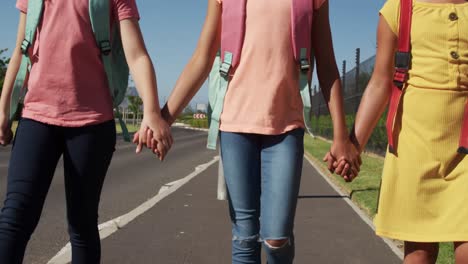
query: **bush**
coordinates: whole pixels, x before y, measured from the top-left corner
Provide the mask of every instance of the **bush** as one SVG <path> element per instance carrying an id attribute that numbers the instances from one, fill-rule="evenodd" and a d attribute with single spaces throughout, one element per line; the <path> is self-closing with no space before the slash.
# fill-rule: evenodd
<path id="1" fill-rule="evenodd" d="M 385 154 L 387 147 L 387 138 L 385 122 L 385 115 L 379 120 L 379 121 L 371 136 L 367 145 L 365 149 L 381 154 Z M 325 115 L 317 117 L 312 117 L 312 131 L 315 135 L 323 137 L 329 139 L 333 139 L 333 129 L 332 120 L 330 115 Z M 350 130 L 355 121 L 355 115 L 346 115 L 346 122 Z"/>

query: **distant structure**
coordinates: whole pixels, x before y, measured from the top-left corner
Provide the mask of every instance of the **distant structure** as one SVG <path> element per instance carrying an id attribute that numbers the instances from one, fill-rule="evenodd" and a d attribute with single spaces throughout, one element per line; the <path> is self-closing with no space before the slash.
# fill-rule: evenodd
<path id="1" fill-rule="evenodd" d="M 128 96 L 139 96 L 137 91 L 136 87 L 132 86 L 127 88 L 127 93 L 125 98 L 121 105 L 119 106 L 120 108 L 120 110 L 127 110 L 129 105 L 128 98 Z"/>
<path id="2" fill-rule="evenodd" d="M 198 112 L 207 113 L 208 109 L 208 105 L 207 104 L 203 104 L 199 103 L 197 104 L 196 105 L 196 111 Z"/>
<path id="3" fill-rule="evenodd" d="M 141 121 L 142 117 L 142 113 L 139 113 L 138 116 L 129 110 L 129 102 L 128 97 L 131 96 L 139 96 L 136 87 L 132 86 L 131 86 L 127 88 L 127 93 L 125 98 L 122 103 L 121 105 L 120 103 L 119 109 L 123 117 L 125 123 L 129 123 L 130 120 L 133 125 L 139 124 Z"/>

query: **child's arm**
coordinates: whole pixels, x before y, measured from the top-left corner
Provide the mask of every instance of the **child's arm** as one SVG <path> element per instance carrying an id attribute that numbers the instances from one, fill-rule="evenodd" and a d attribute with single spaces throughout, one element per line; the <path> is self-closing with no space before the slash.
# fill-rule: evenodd
<path id="1" fill-rule="evenodd" d="M 214 0 L 208 0 L 208 10 L 203 29 L 196 49 L 191 59 L 180 76 L 171 94 L 167 103 L 164 107 L 162 113 L 165 119 L 170 123 L 174 122 L 175 118 L 180 114 L 183 109 L 190 101 L 200 88 L 208 76 L 214 61 L 216 54 L 220 47 L 221 15 L 221 5 Z"/>
<path id="2" fill-rule="evenodd" d="M 381 17 L 379 23 L 377 37 L 377 51 L 375 67 L 370 81 L 362 98 L 355 122 L 355 135 L 350 135 L 356 139 L 361 152 L 367 143 L 371 135 L 373 130 L 377 124 L 379 119 L 385 110 L 391 94 L 391 89 L 393 80 L 394 66 L 394 56 L 397 45 L 397 37 L 393 32 L 383 17 Z"/>
<path id="3" fill-rule="evenodd" d="M 346 160 L 334 171 L 338 174 L 345 176 L 350 168 L 353 173 L 356 177 L 359 171 L 360 163 L 360 158 L 358 152 L 350 141 L 346 126 L 343 107 L 343 97 L 341 83 L 338 69 L 336 63 L 333 47 L 329 18 L 329 4 L 326 0 L 318 11 L 314 14 L 313 35 L 313 48 L 317 63 L 317 71 L 320 85 L 329 108 L 333 122 L 334 134 L 333 144 L 331 150 L 331 154 L 339 160 Z"/>
<path id="4" fill-rule="evenodd" d="M 11 96 L 13 89 L 14 84 L 21 62 L 22 57 L 21 44 L 25 37 L 26 14 L 21 12 L 19 22 L 18 28 L 16 45 L 11 58 L 6 74 L 3 87 L 2 92 L 0 99 L 0 144 L 5 146 L 11 142 L 13 134 L 9 125 L 10 106 Z"/>
<path id="5" fill-rule="evenodd" d="M 124 50 L 131 74 L 135 82 L 138 91 L 143 101 L 144 109 L 144 117 L 139 131 L 137 153 L 141 151 L 144 144 L 153 150 L 158 151 L 160 159 L 163 160 L 166 154 L 172 146 L 173 140 L 171 134 L 170 128 L 161 115 L 157 89 L 156 77 L 154 68 L 151 60 L 147 52 L 137 19 L 128 19 L 120 22 L 121 35 Z M 153 137 L 157 142 L 153 146 Z"/>

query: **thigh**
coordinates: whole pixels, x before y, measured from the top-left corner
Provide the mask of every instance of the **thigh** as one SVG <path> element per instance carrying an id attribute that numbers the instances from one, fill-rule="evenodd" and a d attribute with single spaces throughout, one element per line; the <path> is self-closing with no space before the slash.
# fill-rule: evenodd
<path id="1" fill-rule="evenodd" d="M 436 263 L 438 255 L 439 249 L 439 243 L 432 243 L 416 242 L 404 241 L 404 262 L 409 264 L 414 263 Z"/>
<path id="2" fill-rule="evenodd" d="M 468 242 L 456 242 L 454 243 L 455 255 L 455 263 L 458 264 L 464 263 L 468 263 Z"/>
<path id="3" fill-rule="evenodd" d="M 231 218 L 234 224 L 238 224 L 243 225 L 246 230 L 245 236 L 251 236 L 258 235 L 260 207 L 260 150 L 258 142 L 258 136 L 250 134 L 221 132 L 220 139 L 222 161 L 229 199 L 231 212 Z"/>
<path id="4" fill-rule="evenodd" d="M 113 120 L 102 124 L 78 128 L 68 128 L 65 134 L 66 139 L 65 144 L 64 158 L 67 207 L 69 221 L 73 222 L 73 219 L 82 220 L 88 219 L 94 222 L 97 220 L 97 214 L 102 186 L 115 149 L 116 139 L 115 124 Z"/>
<path id="5" fill-rule="evenodd" d="M 263 140 L 261 156 L 261 167 L 262 175 L 261 186 L 262 190 L 261 201 L 261 233 L 263 239 L 274 239 L 287 238 L 291 237 L 294 223 L 294 219 L 301 178 L 304 149 L 303 144 L 304 129 L 297 129 L 282 135 L 276 136 L 264 136 Z"/>
<path id="6" fill-rule="evenodd" d="M 2 211 L 2 223 L 7 218 L 13 221 L 28 222 L 26 228 L 34 228 L 37 223 L 59 159 L 61 155 L 63 148 L 62 140 L 59 128 L 27 119 L 23 119 L 19 123 L 16 133 L 9 164 L 6 202 Z M 23 227 L 24 223 L 16 223 Z"/>

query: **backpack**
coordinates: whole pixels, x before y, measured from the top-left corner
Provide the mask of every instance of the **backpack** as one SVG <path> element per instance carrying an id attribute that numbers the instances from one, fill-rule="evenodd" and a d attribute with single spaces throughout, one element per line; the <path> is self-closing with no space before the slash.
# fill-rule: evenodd
<path id="1" fill-rule="evenodd" d="M 129 142 L 130 138 L 128 130 L 122 119 L 122 116 L 118 108 L 125 98 L 128 84 L 129 69 L 125 58 L 118 25 L 114 25 L 112 32 L 110 21 L 111 0 L 89 0 L 89 11 L 92 27 L 97 45 L 101 51 L 101 57 L 107 77 L 116 115 L 122 129 L 124 140 Z M 29 51 L 33 47 L 37 28 L 42 18 L 44 6 L 44 0 L 29 0 L 25 33 L 25 38 L 22 43 L 21 50 L 23 55 L 21 63 L 14 85 L 11 97 L 10 112 L 10 122 L 14 119 L 23 104 L 24 98 L 27 91 L 27 81 L 32 63 L 31 62 Z"/>
<path id="2" fill-rule="evenodd" d="M 223 0 L 223 4 L 221 48 L 216 57 L 211 71 L 209 77 L 209 107 L 208 116 L 210 121 L 207 148 L 215 150 L 219 133 L 220 117 L 223 109 L 224 101 L 230 79 L 239 63 L 242 49 L 245 31 L 246 7 L 247 0 Z M 298 65 L 299 83 L 299 88 L 304 107 L 304 119 L 307 131 L 311 132 L 311 80 L 314 62 L 311 42 L 313 11 L 314 11 L 313 1 L 309 0 L 292 0 L 291 14 L 292 28 L 292 40 L 294 56 Z M 227 193 L 223 169 L 222 160 L 219 161 L 217 200 L 227 200 Z"/>
<path id="3" fill-rule="evenodd" d="M 209 91 L 210 125 L 208 137 L 207 148 L 215 151 L 219 132 L 220 118 L 223 108 L 224 100 L 230 80 L 236 69 L 239 63 L 244 39 L 245 30 L 246 6 L 247 0 L 223 0 L 222 9 L 222 25 L 221 50 L 216 57 L 213 68 L 210 74 L 209 83 Z M 311 132 L 311 79 L 314 61 L 313 57 L 311 37 L 312 31 L 312 23 L 314 7 L 312 0 L 292 0 L 291 14 L 292 28 L 292 40 L 294 56 L 298 65 L 299 83 L 299 88 L 304 107 L 304 119 L 307 131 Z"/>
<path id="4" fill-rule="evenodd" d="M 409 75 L 408 73 L 411 65 L 411 29 L 413 9 L 413 0 L 400 0 L 400 14 L 398 44 L 398 49 L 395 55 L 395 70 L 389 107 L 386 125 L 389 147 L 389 152 L 396 155 L 396 143 L 395 126 L 397 113 L 403 96 L 403 92 L 406 86 Z M 468 154 L 468 101 L 465 108 L 462 130 L 459 143 L 458 153 L 463 154 Z"/>

